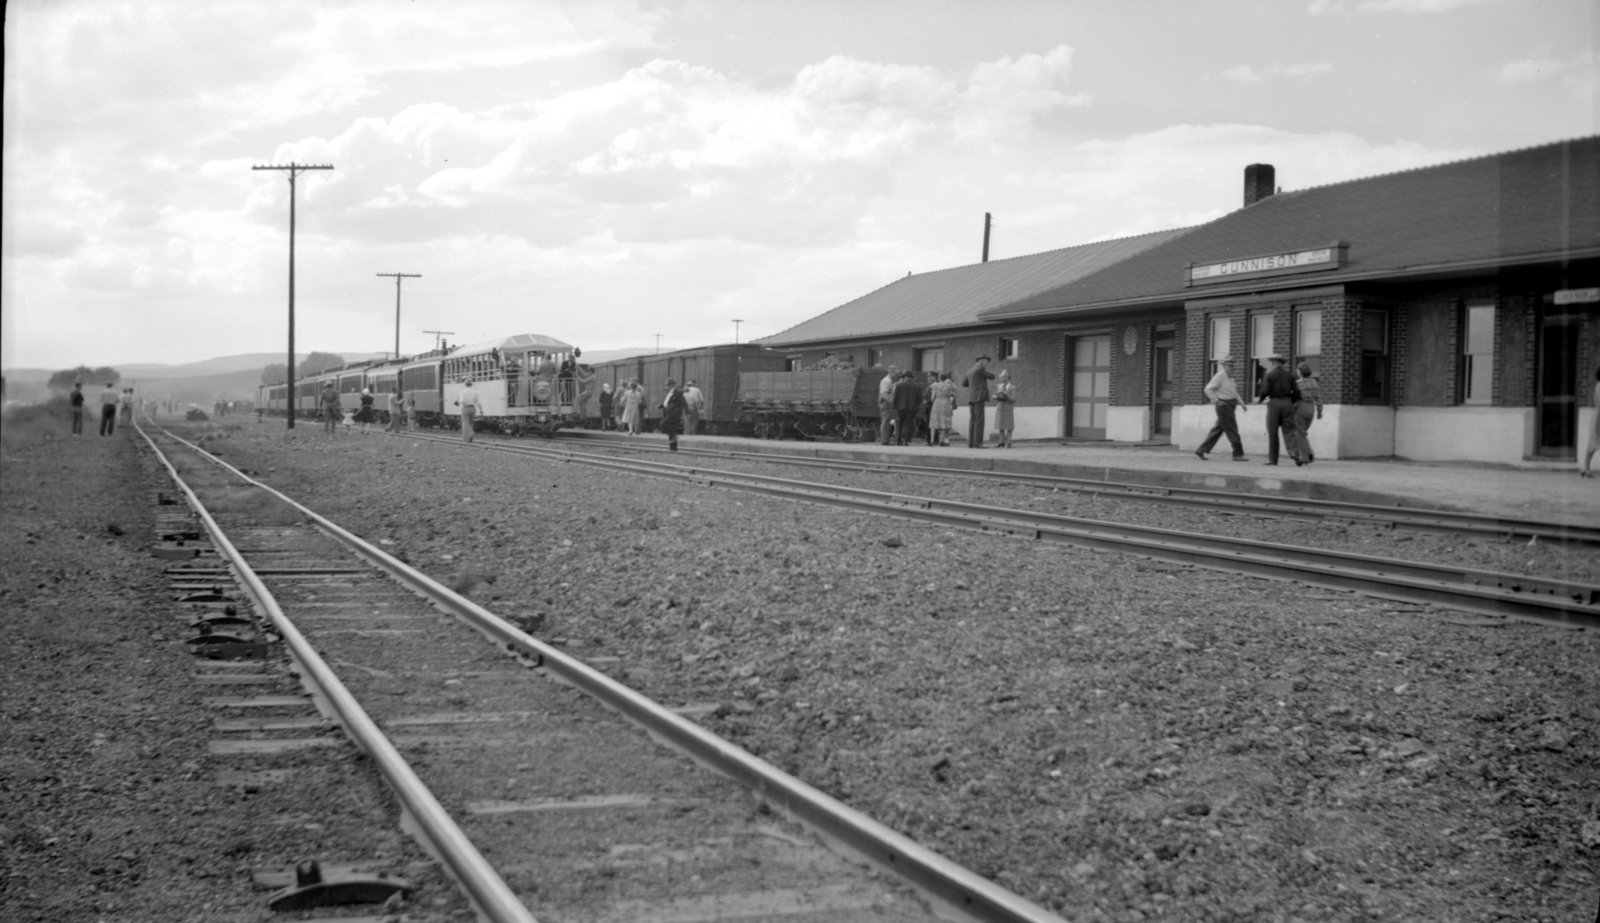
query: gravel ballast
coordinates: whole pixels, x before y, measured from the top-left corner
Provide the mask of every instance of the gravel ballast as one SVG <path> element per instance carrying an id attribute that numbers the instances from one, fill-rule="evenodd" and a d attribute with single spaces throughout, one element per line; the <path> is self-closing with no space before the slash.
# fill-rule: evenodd
<path id="1" fill-rule="evenodd" d="M 709 728 L 939 852 L 1072 920 L 1557 921 L 1593 919 L 1599 892 L 1600 647 L 1592 633 L 1472 620 L 1453 613 L 1153 561 L 867 516 L 569 464 L 534 462 L 404 438 L 249 423 L 196 428 L 208 449 L 577 656 L 620 657 L 610 672 L 665 704 L 716 703 Z M 203 852 L 216 835 L 182 783 L 185 749 L 205 734 L 169 620 L 137 600 L 161 594 L 160 563 L 149 557 L 143 473 L 125 440 L 8 435 L 3 470 L 7 666 L 4 842 L 9 879 L 0 901 L 20 919 L 49 919 L 72 882 L 53 872 L 63 844 L 104 823 L 61 801 L 59 778 L 94 787 L 94 812 L 114 818 L 120 863 L 138 874 L 101 880 L 95 911 L 111 920 L 174 919 L 138 910 L 144 887 L 202 890 L 182 843 Z M 1514 565 L 1519 549 L 1455 547 L 1352 529 L 1340 540 L 1399 557 L 1482 555 L 1486 570 Z M 1256 537 L 1310 543 L 1304 524 L 1238 521 Z M 953 493 L 951 483 L 884 475 L 882 490 Z M 120 749 L 114 770 L 90 755 L 96 732 Z"/>

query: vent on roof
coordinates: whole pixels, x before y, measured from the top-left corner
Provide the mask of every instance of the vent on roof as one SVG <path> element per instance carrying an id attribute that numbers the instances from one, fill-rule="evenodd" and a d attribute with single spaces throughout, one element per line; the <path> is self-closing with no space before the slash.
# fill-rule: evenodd
<path id="1" fill-rule="evenodd" d="M 1275 170 L 1271 164 L 1251 164 L 1244 169 L 1244 206 L 1248 206 L 1273 195 L 1275 188 Z"/>

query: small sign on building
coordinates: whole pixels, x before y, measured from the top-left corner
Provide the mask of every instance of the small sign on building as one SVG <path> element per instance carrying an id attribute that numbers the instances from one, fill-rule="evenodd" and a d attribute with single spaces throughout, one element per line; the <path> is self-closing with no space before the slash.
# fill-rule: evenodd
<path id="1" fill-rule="evenodd" d="M 1565 305 L 1600 302 L 1600 287 L 1591 287 L 1587 288 L 1557 290 L 1552 297 L 1555 305 Z"/>
<path id="2" fill-rule="evenodd" d="M 1192 263 L 1185 268 L 1185 285 L 1192 286 L 1230 282 L 1254 278 L 1292 274 L 1338 268 L 1346 262 L 1349 244 L 1341 241 L 1323 247 L 1281 252 L 1208 263 Z"/>

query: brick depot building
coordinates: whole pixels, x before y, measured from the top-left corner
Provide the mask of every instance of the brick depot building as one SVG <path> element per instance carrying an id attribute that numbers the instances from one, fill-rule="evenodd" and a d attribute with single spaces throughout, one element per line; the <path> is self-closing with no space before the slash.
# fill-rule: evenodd
<path id="1" fill-rule="evenodd" d="M 1198 446 L 1215 419 L 1201 392 L 1221 356 L 1233 355 L 1240 390 L 1251 400 L 1270 354 L 1310 365 L 1322 383 L 1325 417 L 1311 429 L 1317 458 L 1388 457 L 1518 464 L 1570 460 L 1586 449 L 1600 345 L 1600 136 L 1298 191 L 1276 192 L 1272 166 L 1246 168 L 1244 208 L 1204 225 L 907 277 L 762 341 L 802 366 L 831 354 L 852 355 L 860 365 L 951 371 L 957 382 L 978 355 L 991 355 L 1019 386 L 1016 438 L 1085 439 Z M 1247 453 L 1265 451 L 1264 413 L 1257 409 L 1240 417 Z"/>

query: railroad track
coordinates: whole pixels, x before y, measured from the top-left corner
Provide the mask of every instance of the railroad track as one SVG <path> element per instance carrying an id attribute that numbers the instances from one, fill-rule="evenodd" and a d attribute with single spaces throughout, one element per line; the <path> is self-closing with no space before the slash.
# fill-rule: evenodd
<path id="1" fill-rule="evenodd" d="M 674 462 L 622 458 L 578 451 L 559 444 L 486 439 L 471 444 L 480 450 L 501 451 L 669 478 L 950 526 L 1017 533 L 1037 540 L 1139 554 L 1158 559 L 1453 609 L 1482 616 L 1504 617 L 1569 627 L 1600 627 L 1600 586 L 1547 578 L 1488 572 L 1465 566 L 1441 565 L 1088 519 L 705 468 Z M 411 434 L 407 437 L 459 443 L 454 437 Z"/>
<path id="2" fill-rule="evenodd" d="M 455 881 L 482 920 L 558 919 L 607 921 L 741 919 L 804 921 L 984 920 L 1059 923 L 1060 918 L 933 853 L 721 739 L 685 717 L 696 705 L 665 706 L 645 698 L 589 664 L 543 642 L 283 495 L 170 434 L 145 435 L 194 513 L 163 518 L 162 554 L 184 602 L 206 614 L 195 645 L 228 656 L 257 655 L 280 639 L 293 667 L 243 663 L 206 674 L 255 688 L 264 673 L 303 683 L 320 710 L 366 753 L 396 796 L 407 828 Z M 264 754 L 330 745 L 331 726 L 295 696 L 216 697 L 211 704 L 228 712 L 218 728 L 243 735 L 218 753 Z M 279 901 L 342 889 L 345 894 L 381 894 L 385 883 L 370 874 L 344 874 L 322 881 L 311 871 Z M 378 856 L 333 856 L 354 869 Z M 254 784 L 274 784 L 268 770 Z"/>
<path id="3" fill-rule="evenodd" d="M 1028 485 L 1119 500 L 1143 501 L 1312 522 L 1330 520 L 1373 524 L 1412 531 L 1600 546 L 1600 526 L 1545 523 L 1461 511 L 1302 498 L 1284 498 L 1164 485 L 1155 485 L 1004 470 L 874 460 L 870 462 L 790 452 L 755 452 L 700 445 L 684 445 L 677 456 L 696 456 L 849 471 L 868 470 Z M 667 448 L 652 442 L 627 442 L 605 438 L 608 445 L 637 452 L 665 453 Z M 578 440 L 598 440 L 603 437 L 587 436 Z"/>

